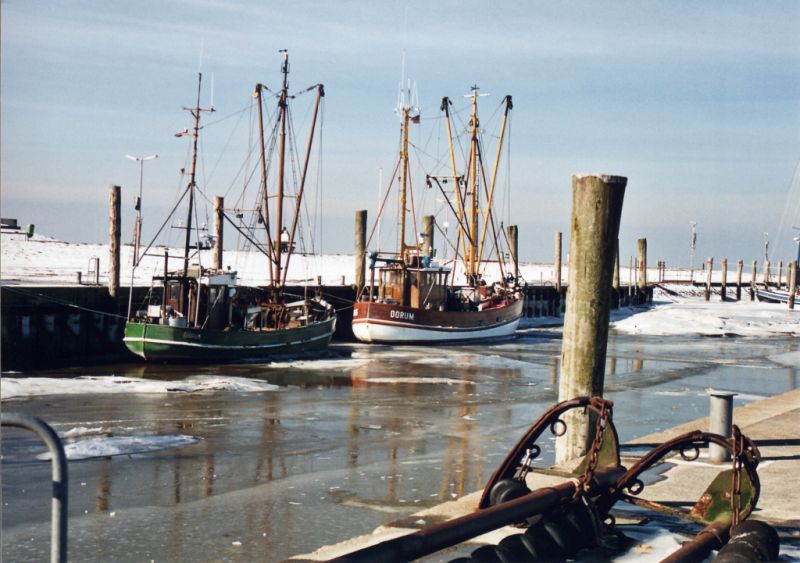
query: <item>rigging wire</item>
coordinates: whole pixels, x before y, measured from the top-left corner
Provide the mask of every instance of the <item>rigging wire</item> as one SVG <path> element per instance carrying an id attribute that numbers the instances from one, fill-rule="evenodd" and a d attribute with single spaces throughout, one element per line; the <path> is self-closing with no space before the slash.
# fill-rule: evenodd
<path id="1" fill-rule="evenodd" d="M 794 236 L 800 236 L 800 194 L 800 159 L 797 160 L 791 180 L 788 187 L 785 201 L 778 226 L 776 240 L 772 254 L 782 249 L 789 239 L 793 239 L 792 234 L 793 229 L 798 232 Z M 793 259 L 800 255 L 800 250 L 797 250 L 793 255 Z M 785 235 L 787 230 L 789 230 L 789 236 Z M 797 246 L 800 248 L 800 241 Z"/>

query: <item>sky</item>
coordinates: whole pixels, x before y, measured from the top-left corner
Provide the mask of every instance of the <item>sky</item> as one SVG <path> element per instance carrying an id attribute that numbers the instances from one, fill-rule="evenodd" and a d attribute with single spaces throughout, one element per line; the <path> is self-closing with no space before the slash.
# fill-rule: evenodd
<path id="1" fill-rule="evenodd" d="M 367 208 L 372 223 L 378 205 L 379 179 L 387 183 L 396 160 L 399 121 L 394 111 L 401 72 L 415 81 L 423 120 L 410 139 L 419 152 L 441 151 L 440 99 L 448 95 L 459 110 L 471 85 L 480 85 L 483 122 L 491 136 L 503 95 L 513 95 L 509 163 L 500 167 L 510 203 L 503 211 L 505 223 L 519 225 L 521 259 L 552 261 L 554 232 L 563 231 L 568 249 L 572 173 L 598 173 L 628 176 L 620 234 L 620 257 L 635 255 L 637 238 L 648 238 L 648 260 L 689 265 L 692 221 L 697 229 L 696 263 L 710 257 L 761 261 L 767 240 L 772 261 L 795 258 L 800 210 L 800 2 L 510 2 L 500 5 L 471 1 L 449 2 L 228 2 L 205 0 L 124 3 L 3 0 L 0 4 L 0 205 L 3 216 L 34 224 L 38 232 L 74 242 L 107 241 L 108 184 L 122 185 L 124 237 L 133 232 L 133 200 L 138 192 L 140 166 L 123 155 L 160 155 L 143 166 L 144 237 L 154 234 L 183 184 L 177 170 L 186 166 L 187 141 L 173 135 L 191 123 L 182 108 L 194 104 L 198 69 L 204 73 L 203 104 L 211 104 L 211 75 L 215 113 L 204 118 L 201 184 L 207 196 L 231 196 L 248 139 L 247 114 L 255 82 L 278 87 L 281 49 L 290 50 L 292 91 L 317 83 L 325 84 L 321 165 L 315 165 L 314 207 L 323 210 L 317 248 L 324 252 L 352 252 L 354 211 Z M 427 194 L 427 204 L 435 206 L 436 196 Z M 294 115 L 307 120 L 307 107 Z"/>

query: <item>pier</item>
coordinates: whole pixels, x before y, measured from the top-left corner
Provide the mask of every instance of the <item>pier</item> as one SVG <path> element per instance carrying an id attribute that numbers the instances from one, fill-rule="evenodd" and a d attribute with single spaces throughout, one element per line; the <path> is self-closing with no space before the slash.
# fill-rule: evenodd
<path id="1" fill-rule="evenodd" d="M 796 490 L 800 465 L 800 443 L 794 431 L 800 424 L 800 390 L 795 390 L 739 407 L 734 410 L 734 423 L 740 426 L 743 432 L 754 439 L 760 450 L 765 463 L 759 474 L 762 490 L 757 513 L 752 518 L 774 525 L 783 538 L 789 538 L 798 525 L 796 499 L 786 490 Z M 422 528 L 466 516 L 476 510 L 482 491 L 477 491 L 453 501 L 411 514 L 383 525 L 368 534 L 350 538 L 339 543 L 323 547 L 313 552 L 292 557 L 291 561 L 323 561 L 330 560 L 387 540 L 416 532 Z M 687 500 L 697 498 L 702 494 L 705 486 L 722 467 L 707 463 L 676 463 L 677 455 L 665 462 L 666 471 L 661 473 L 661 478 L 646 487 L 647 498 L 657 501 L 668 501 L 677 497 Z M 709 418 L 705 417 L 659 432 L 637 438 L 621 445 L 622 461 L 626 466 L 639 460 L 635 452 L 673 438 L 692 429 L 709 430 Z M 446 553 L 447 560 L 465 556 L 481 545 L 496 545 L 506 537 L 520 533 L 517 526 L 506 526 L 480 536 Z M 545 471 L 530 473 L 526 482 L 531 490 L 546 489 L 564 481 L 564 477 Z M 648 520 L 641 513 L 630 510 L 614 510 L 613 514 L 618 524 L 634 529 Z"/>

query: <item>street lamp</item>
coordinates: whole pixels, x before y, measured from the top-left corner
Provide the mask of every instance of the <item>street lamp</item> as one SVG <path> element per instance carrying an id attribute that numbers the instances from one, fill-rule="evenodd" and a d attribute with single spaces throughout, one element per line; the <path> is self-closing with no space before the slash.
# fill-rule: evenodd
<path id="1" fill-rule="evenodd" d="M 797 253 L 797 257 L 796 259 L 798 264 L 800 264 L 800 236 L 796 236 L 792 238 L 797 244 L 798 248 Z"/>
<path id="2" fill-rule="evenodd" d="M 690 253 L 690 278 L 692 285 L 694 282 L 694 275 L 695 253 L 697 236 L 696 229 L 697 222 L 693 221 L 690 221 L 691 230 Z"/>
<path id="3" fill-rule="evenodd" d="M 156 159 L 159 155 L 155 154 L 142 157 L 138 157 L 127 154 L 124 157 L 130 160 L 140 162 L 139 194 L 136 200 L 135 208 L 137 214 L 134 231 L 134 265 L 137 265 L 139 261 L 139 250 L 141 237 L 142 223 L 141 206 L 143 179 L 143 165 L 145 161 Z"/>

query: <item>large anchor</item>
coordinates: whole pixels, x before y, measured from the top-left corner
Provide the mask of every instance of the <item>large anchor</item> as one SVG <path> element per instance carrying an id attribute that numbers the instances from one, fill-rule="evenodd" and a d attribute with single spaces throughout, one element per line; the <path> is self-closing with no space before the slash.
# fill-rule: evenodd
<path id="1" fill-rule="evenodd" d="M 483 492 L 477 510 L 467 515 L 362 549 L 340 557 L 335 561 L 411 561 L 507 525 L 525 528 L 522 533 L 509 535 L 498 544 L 479 547 L 470 556 L 456 561 L 522 561 L 555 560 L 572 557 L 583 548 L 610 547 L 609 537 L 620 537 L 613 530 L 614 520 L 609 513 L 614 504 L 620 500 L 706 525 L 696 537 L 665 560 L 672 561 L 690 561 L 705 558 L 712 550 L 721 548 L 728 540 L 731 529 L 742 524 L 755 508 L 761 490 L 756 470 L 760 457 L 757 446 L 734 425 L 732 438 L 699 431 L 689 432 L 657 447 L 642 457 L 629 470 L 621 465 L 617 432 L 613 422 L 613 403 L 600 397 L 582 397 L 556 404 L 543 414 L 530 428 L 492 475 Z M 689 511 L 682 511 L 640 497 L 645 487 L 642 475 L 662 459 L 677 452 L 687 461 L 698 460 L 701 449 L 712 443 L 719 445 L 731 454 L 732 468 L 721 471 Z M 561 415 L 573 409 L 582 409 L 594 419 L 594 435 L 589 450 L 572 473 L 555 472 L 567 478 L 564 482 L 530 491 L 526 481 L 542 451 L 537 443 L 548 428 L 554 436 L 562 436 L 568 428 Z M 759 546 L 767 559 L 777 557 L 777 543 L 770 540 Z"/>

